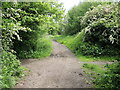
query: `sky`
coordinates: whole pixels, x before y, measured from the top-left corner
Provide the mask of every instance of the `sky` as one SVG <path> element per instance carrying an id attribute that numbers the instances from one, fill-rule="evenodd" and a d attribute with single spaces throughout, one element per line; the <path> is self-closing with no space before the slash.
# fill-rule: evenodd
<path id="1" fill-rule="evenodd" d="M 65 12 L 66 14 L 68 10 L 69 10 L 74 6 L 79 4 L 80 0 L 58 0 L 58 1 L 63 3 L 65 10 L 66 10 Z"/>
<path id="2" fill-rule="evenodd" d="M 62 2 L 65 9 L 65 13 L 69 12 L 67 11 L 69 10 L 74 6 L 79 4 L 81 2 L 79 1 L 83 1 L 85 0 L 57 0 L 58 2 Z M 108 0 L 100 0 L 101 1 L 110 1 Z M 111 0 L 114 1 L 120 1 L 120 0 Z M 100 1 L 98 0 L 96 0 L 96 1 Z"/>

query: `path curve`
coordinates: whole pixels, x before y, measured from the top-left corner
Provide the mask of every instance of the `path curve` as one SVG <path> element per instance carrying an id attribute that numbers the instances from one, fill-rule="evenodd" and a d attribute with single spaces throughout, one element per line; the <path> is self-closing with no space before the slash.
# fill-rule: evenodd
<path id="1" fill-rule="evenodd" d="M 22 60 L 22 65 L 26 67 L 31 71 L 29 75 L 25 77 L 25 79 L 19 82 L 15 87 L 16 88 L 88 88 L 93 86 L 86 82 L 87 78 L 84 74 L 83 72 L 82 65 L 78 59 L 77 61 L 77 59 L 74 55 L 67 47 L 54 41 L 52 42 L 53 46 L 53 50 L 52 55 L 44 59 L 40 60 L 34 59 L 30 59 Z"/>

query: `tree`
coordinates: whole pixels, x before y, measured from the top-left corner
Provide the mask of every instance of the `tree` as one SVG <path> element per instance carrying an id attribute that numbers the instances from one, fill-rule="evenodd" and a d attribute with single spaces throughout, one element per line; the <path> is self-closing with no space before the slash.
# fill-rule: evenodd
<path id="1" fill-rule="evenodd" d="M 84 16 L 87 11 L 93 8 L 93 6 L 96 6 L 100 4 L 100 2 L 81 2 L 81 4 L 80 2 L 78 6 L 74 6 L 71 10 L 68 11 L 66 19 L 67 19 L 65 29 L 65 34 L 72 35 L 77 33 L 81 31 L 82 30 L 81 26 L 82 28 L 82 24 L 80 24 L 81 20 L 81 17 Z"/>
<path id="2" fill-rule="evenodd" d="M 21 25 L 25 27 L 27 27 L 31 29 L 31 31 L 25 32 L 21 31 L 20 33 L 19 31 L 19 34 L 22 39 L 22 41 L 14 40 L 13 39 L 14 45 L 14 49 L 17 53 L 18 57 L 19 55 L 19 54 L 24 52 L 25 53 L 29 53 L 33 52 L 32 53 L 37 50 L 37 46 L 36 46 L 38 42 L 38 39 L 41 38 L 45 38 L 45 37 L 48 33 L 51 34 L 58 33 L 59 31 L 59 25 L 58 25 L 61 21 L 63 17 L 63 11 L 64 13 L 62 6 L 62 4 L 58 4 L 57 2 L 48 2 L 50 3 L 42 2 L 31 2 L 33 3 L 28 2 L 24 3 L 20 2 L 19 1 L 18 6 L 22 11 L 24 11 L 21 15 Z M 42 47 L 42 42 L 41 45 Z"/>

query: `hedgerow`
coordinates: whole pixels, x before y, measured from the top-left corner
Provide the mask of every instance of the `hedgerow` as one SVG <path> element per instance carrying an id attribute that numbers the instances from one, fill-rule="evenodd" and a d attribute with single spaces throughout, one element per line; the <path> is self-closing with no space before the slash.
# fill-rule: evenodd
<path id="1" fill-rule="evenodd" d="M 119 21 L 118 19 L 119 15 L 118 10 L 119 12 L 118 8 L 118 4 L 114 3 L 115 4 L 110 4 L 100 5 L 97 7 L 96 7 L 92 10 L 86 13 L 84 17 L 83 17 L 81 22 L 83 25 L 83 29 L 85 33 L 84 38 L 84 42 L 89 42 L 93 44 L 93 45 L 97 45 L 96 44 L 100 46 L 103 50 L 107 50 L 102 52 L 104 53 L 102 54 L 113 55 L 119 55 L 119 51 L 116 52 L 115 50 L 120 48 L 119 45 L 120 47 L 120 35 L 119 37 L 120 31 Z M 107 51 L 108 50 L 111 51 L 107 53 Z"/>
<path id="2" fill-rule="evenodd" d="M 73 51 L 74 52 L 78 54 L 88 55 L 97 56 L 105 56 L 103 55 L 112 56 L 119 56 L 120 52 L 119 53 L 120 45 L 120 38 L 119 33 L 120 35 L 120 29 L 118 17 L 119 16 L 118 9 L 118 4 L 116 3 L 112 4 L 107 4 L 99 5 L 91 10 L 87 12 L 86 12 L 85 16 L 82 17 L 81 24 L 83 25 L 82 28 L 83 28 L 81 32 L 78 34 L 73 42 L 71 42 L 71 47 Z"/>
<path id="3" fill-rule="evenodd" d="M 2 67 L 1 65 L 0 86 L 2 88 L 9 88 L 13 87 L 16 83 L 16 80 L 24 75 L 23 70 L 24 72 L 24 68 L 22 66 L 21 68 L 20 61 L 17 59 L 24 58 L 39 58 L 47 56 L 49 56 L 51 52 L 52 48 L 51 41 L 49 38 L 50 37 L 46 37 L 49 33 L 51 34 L 49 29 L 54 25 L 55 28 L 53 29 L 52 27 L 51 32 L 59 33 L 59 23 L 62 22 L 63 14 L 62 4 L 58 4 L 57 2 L 49 2 L 51 3 L 43 2 L 2 2 L 2 39 L 0 39 L 2 43 L 2 48 L 1 46 L 2 51 L 0 56 Z"/>
<path id="4" fill-rule="evenodd" d="M 13 3 L 9 3 L 5 2 L 1 4 L 3 5 L 2 9 L 2 22 L 3 20 L 2 25 L 2 38 L 1 43 L 2 41 L 2 48 L 1 46 L 2 51 L 0 56 L 1 62 L 1 72 L 0 79 L 1 79 L 0 83 L 0 87 L 3 88 L 8 88 L 12 87 L 16 84 L 16 80 L 20 77 L 24 75 L 23 70 L 24 72 L 24 68 L 20 66 L 20 62 L 14 54 L 15 52 L 12 48 L 13 44 L 12 39 L 13 39 L 17 38 L 15 39 L 21 40 L 21 39 L 18 33 L 20 32 L 18 31 L 25 31 L 29 30 L 29 28 L 21 26 L 21 23 L 17 21 L 17 17 L 18 19 L 21 11 L 19 9 L 15 8 L 16 6 L 17 5 Z"/>

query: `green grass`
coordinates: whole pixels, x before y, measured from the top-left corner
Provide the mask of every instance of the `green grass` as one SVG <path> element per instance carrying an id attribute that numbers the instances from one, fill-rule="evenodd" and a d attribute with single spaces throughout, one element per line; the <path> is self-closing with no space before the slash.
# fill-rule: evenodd
<path id="1" fill-rule="evenodd" d="M 38 41 L 36 51 L 33 52 L 31 56 L 31 58 L 41 58 L 45 57 L 50 56 L 50 55 L 52 51 L 52 44 L 51 39 L 47 38 L 42 38 L 38 39 L 37 43 Z"/>
<path id="2" fill-rule="evenodd" d="M 77 53 L 76 56 L 80 61 L 83 61 L 83 62 L 92 62 L 92 61 L 113 61 L 116 60 L 117 57 L 113 56 L 110 57 L 110 56 L 99 56 L 99 57 L 93 57 L 93 56 L 85 56 L 79 53 L 79 54 Z M 57 35 L 53 37 L 53 39 L 60 43 L 63 44 L 66 46 L 72 51 L 71 45 L 73 47 L 72 45 L 71 42 L 77 42 L 75 41 L 76 37 L 75 36 L 62 36 L 62 35 Z M 81 33 L 78 34 L 77 37 L 80 37 L 81 38 L 82 36 L 79 36 Z M 77 41 L 78 42 L 78 41 Z"/>
<path id="3" fill-rule="evenodd" d="M 89 76 L 90 81 L 89 79 L 88 83 L 93 84 L 93 88 L 94 88 L 96 87 L 96 83 L 95 85 L 96 81 L 95 81 L 98 77 L 99 79 L 101 75 L 104 75 L 107 69 L 107 67 L 106 69 L 104 65 L 100 65 L 94 64 L 86 63 L 84 64 L 83 65 L 84 72 L 87 76 L 88 78 Z"/>
<path id="4" fill-rule="evenodd" d="M 80 54 L 78 55 L 76 55 L 79 60 L 85 62 L 100 61 L 114 61 L 118 58 L 116 57 L 114 57 L 110 56 L 112 57 L 106 56 L 95 57 L 91 56 L 84 56 Z"/>
<path id="5" fill-rule="evenodd" d="M 86 63 L 82 65 L 84 66 L 83 67 L 89 70 L 91 71 L 89 72 L 96 72 L 93 74 L 98 73 L 104 73 L 105 71 L 105 67 L 101 65 L 92 64 L 88 64 Z"/>
<path id="6" fill-rule="evenodd" d="M 56 35 L 55 37 L 54 35 L 54 40 L 55 40 L 60 43 L 66 45 L 68 48 L 70 44 L 74 39 L 74 36 L 66 36 Z"/>
<path id="7" fill-rule="evenodd" d="M 50 56 L 50 55 L 52 51 L 52 40 L 48 37 L 44 37 L 46 38 L 39 38 L 37 41 L 36 47 L 35 51 L 31 50 L 29 52 L 27 51 L 21 51 L 19 55 L 20 58 L 25 59 L 31 58 L 35 59 L 33 58 L 38 59 L 40 59 L 45 57 Z"/>
<path id="8" fill-rule="evenodd" d="M 88 56 L 84 56 L 79 54 L 78 56 L 77 54 L 77 58 L 81 61 L 85 62 L 89 62 L 96 61 L 96 58 Z"/>
<path id="9" fill-rule="evenodd" d="M 110 65 L 103 65 L 89 64 L 87 63 L 83 64 L 84 70 L 84 71 L 89 78 L 90 76 L 91 81 L 88 82 L 90 83 L 90 82 L 94 84 L 93 88 L 119 88 L 119 83 L 118 85 L 120 76 L 119 73 L 120 69 L 119 66 L 120 68 L 120 63 L 116 62 L 118 63 L 114 63 Z"/>
<path id="10" fill-rule="evenodd" d="M 52 42 L 50 38 L 41 38 L 43 39 L 38 39 L 37 47 L 36 51 L 37 49 L 37 52 L 34 56 L 39 58 L 49 56 L 51 54 L 52 50 Z"/>

